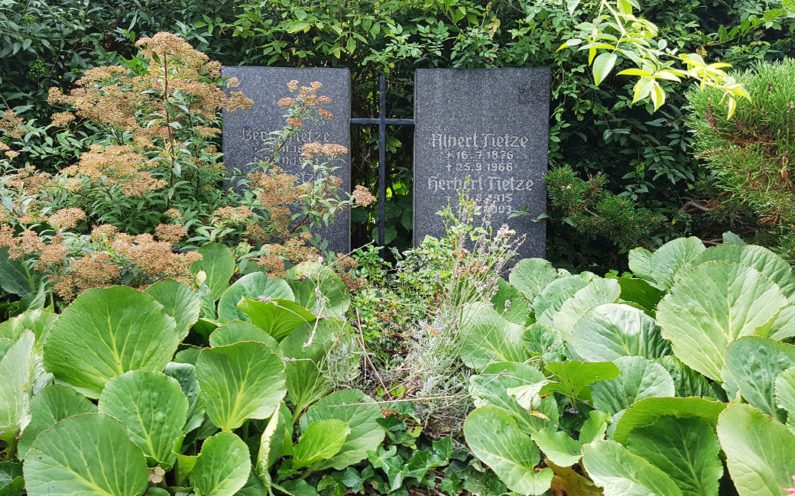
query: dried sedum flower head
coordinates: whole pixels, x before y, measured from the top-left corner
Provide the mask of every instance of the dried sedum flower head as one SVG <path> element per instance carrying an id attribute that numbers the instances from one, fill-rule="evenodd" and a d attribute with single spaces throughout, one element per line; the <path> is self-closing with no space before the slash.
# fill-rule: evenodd
<path id="1" fill-rule="evenodd" d="M 62 127 L 75 119 L 75 115 L 71 112 L 57 112 L 51 115 L 51 125 L 55 127 Z"/>
<path id="2" fill-rule="evenodd" d="M 159 224 L 155 229 L 155 234 L 158 240 L 174 244 L 179 242 L 188 232 L 181 224 Z"/>
<path id="3" fill-rule="evenodd" d="M 376 201 L 376 198 L 371 194 L 367 188 L 361 185 L 356 185 L 352 194 L 355 200 L 356 204 L 365 207 L 370 205 Z"/>
<path id="4" fill-rule="evenodd" d="M 253 213 L 248 206 L 241 206 L 235 207 L 227 206 L 215 210 L 212 215 L 213 215 L 212 223 L 230 223 L 242 222 L 251 217 Z"/>
<path id="5" fill-rule="evenodd" d="M 79 221 L 85 219 L 86 215 L 84 211 L 78 208 L 69 208 L 67 209 L 60 209 L 50 216 L 49 221 L 51 226 L 57 229 L 71 229 L 75 227 Z"/>
<path id="6" fill-rule="evenodd" d="M 16 112 L 10 109 L 4 111 L 0 120 L 0 130 L 4 131 L 9 136 L 13 138 L 21 138 L 25 133 L 21 126 L 24 124 L 24 120 L 17 116 Z"/>

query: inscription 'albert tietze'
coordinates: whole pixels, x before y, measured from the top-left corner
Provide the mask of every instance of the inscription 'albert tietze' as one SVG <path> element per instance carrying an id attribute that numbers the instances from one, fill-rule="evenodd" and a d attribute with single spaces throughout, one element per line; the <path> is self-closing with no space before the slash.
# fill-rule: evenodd
<path id="1" fill-rule="evenodd" d="M 496 147 L 519 148 L 526 148 L 530 139 L 526 136 L 521 136 L 506 134 L 487 133 L 481 134 L 475 132 L 470 135 L 465 136 L 435 133 L 431 135 L 431 146 L 444 148 L 457 147 L 477 148 Z"/>

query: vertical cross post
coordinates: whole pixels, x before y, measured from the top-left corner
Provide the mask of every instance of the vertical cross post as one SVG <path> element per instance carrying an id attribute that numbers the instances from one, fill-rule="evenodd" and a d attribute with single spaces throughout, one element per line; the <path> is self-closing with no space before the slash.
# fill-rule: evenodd
<path id="1" fill-rule="evenodd" d="M 384 76 L 380 76 L 379 81 L 379 111 L 378 118 L 351 118 L 351 125 L 379 125 L 379 176 L 378 197 L 379 207 L 378 242 L 380 246 L 385 246 L 385 214 L 386 192 L 386 129 L 388 125 L 403 125 L 414 126 L 414 119 L 387 119 L 386 96 L 387 91 L 386 84 L 386 80 Z"/>

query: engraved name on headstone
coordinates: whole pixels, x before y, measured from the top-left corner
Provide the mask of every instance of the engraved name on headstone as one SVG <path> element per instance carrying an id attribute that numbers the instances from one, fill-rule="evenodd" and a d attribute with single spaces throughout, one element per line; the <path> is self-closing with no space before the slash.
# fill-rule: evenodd
<path id="1" fill-rule="evenodd" d="M 270 160 L 273 151 L 265 147 L 273 132 L 283 128 L 286 123 L 284 117 L 285 109 L 276 104 L 282 97 L 295 97 L 286 86 L 289 81 L 297 80 L 301 86 L 309 86 L 311 82 L 318 81 L 323 85 L 318 94 L 330 97 L 333 102 L 322 106 L 333 114 L 333 118 L 318 123 L 305 120 L 302 132 L 292 138 L 281 148 L 278 165 L 288 173 L 297 176 L 306 182 L 311 176 L 311 170 L 302 169 L 300 156 L 306 143 L 337 144 L 350 148 L 350 75 L 348 69 L 319 68 L 284 68 L 245 66 L 222 68 L 222 77 L 236 77 L 241 85 L 233 90 L 242 92 L 255 103 L 248 111 L 232 113 L 225 112 L 223 116 L 223 145 L 225 165 L 230 168 L 251 169 L 250 164 L 259 160 Z M 331 225 L 312 231 L 328 241 L 328 248 L 334 251 L 346 253 L 350 251 L 350 212 L 346 210 L 339 213 Z M 343 180 L 339 188 L 342 195 L 351 191 L 350 153 L 336 158 L 333 165 L 339 168 L 333 173 Z"/>
<path id="2" fill-rule="evenodd" d="M 501 69 L 417 69 L 415 76 L 414 199 L 414 245 L 418 244 L 428 235 L 439 237 L 444 235 L 443 218 L 436 214 L 449 204 L 456 207 L 458 191 L 469 176 L 471 193 L 478 204 L 492 208 L 491 223 L 495 230 L 505 223 L 519 235 L 527 233 L 527 239 L 518 252 L 520 257 L 545 257 L 546 231 L 544 222 L 532 222 L 530 215 L 508 219 L 510 213 L 524 206 L 533 217 L 546 212 L 546 195 L 543 177 L 547 170 L 550 71 L 545 68 L 505 68 Z"/>

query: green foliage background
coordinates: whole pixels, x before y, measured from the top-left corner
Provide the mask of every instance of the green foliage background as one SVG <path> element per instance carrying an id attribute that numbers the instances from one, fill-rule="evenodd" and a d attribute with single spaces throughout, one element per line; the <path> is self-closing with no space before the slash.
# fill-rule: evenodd
<path id="1" fill-rule="evenodd" d="M 178 32 L 197 48 L 227 65 L 317 66 L 350 67 L 353 86 L 353 116 L 375 116 L 377 76 L 387 75 L 389 83 L 388 106 L 393 117 L 409 117 L 412 113 L 412 79 L 415 68 L 462 67 L 550 66 L 553 74 L 550 126 L 550 168 L 572 172 L 551 174 L 549 257 L 560 265 L 596 268 L 623 265 L 623 253 L 637 244 L 652 247 L 680 234 L 695 234 L 707 240 L 738 224 L 752 231 L 766 229 L 750 211 L 721 205 L 719 184 L 690 151 L 691 136 L 683 118 L 687 113 L 683 87 L 667 82 L 668 102 L 654 115 L 645 106 L 630 106 L 632 79 L 613 76 L 595 87 L 583 52 L 556 49 L 599 4 L 583 1 L 572 16 L 562 0 L 519 1 L 417 0 L 248 1 L 222 0 L 210 3 L 188 0 L 114 2 L 79 0 L 7 0 L 0 3 L 0 106 L 15 108 L 23 117 L 47 120 L 46 91 L 52 85 L 68 89 L 86 67 L 124 61 L 134 53 L 133 40 L 162 31 Z M 795 55 L 795 24 L 793 15 L 765 22 L 761 14 L 781 4 L 767 0 L 651 0 L 643 2 L 641 15 L 656 24 L 671 48 L 704 53 L 707 61 L 724 60 L 742 71 L 763 60 L 775 60 Z M 400 249 L 410 244 L 411 172 L 411 128 L 390 130 L 388 148 L 387 241 Z M 354 182 L 374 188 L 377 178 L 377 136 L 372 128 L 357 128 L 352 141 Z M 67 166 L 76 146 L 47 141 L 46 129 L 24 138 L 30 142 L 29 159 L 54 153 L 64 159 L 42 164 L 49 167 Z M 374 208 L 354 213 L 354 240 L 360 243 L 371 239 Z M 574 200 L 557 198 L 569 188 L 580 191 Z M 709 213 L 697 207 L 709 205 Z"/>

